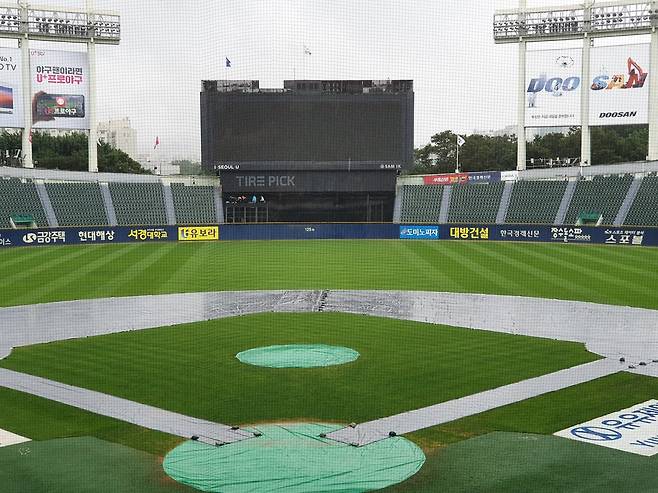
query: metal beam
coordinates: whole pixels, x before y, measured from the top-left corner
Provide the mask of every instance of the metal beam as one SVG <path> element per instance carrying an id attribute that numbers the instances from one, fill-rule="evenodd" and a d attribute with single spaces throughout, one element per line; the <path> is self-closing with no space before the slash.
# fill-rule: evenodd
<path id="1" fill-rule="evenodd" d="M 584 34 L 591 38 L 645 34 L 651 33 L 653 28 L 658 25 L 658 14 L 655 1 L 634 1 L 600 2 L 590 6 L 590 2 L 577 5 L 522 9 L 497 10 L 494 15 L 493 28 L 495 43 L 516 43 L 522 40 L 527 41 L 564 40 L 583 38 Z"/>

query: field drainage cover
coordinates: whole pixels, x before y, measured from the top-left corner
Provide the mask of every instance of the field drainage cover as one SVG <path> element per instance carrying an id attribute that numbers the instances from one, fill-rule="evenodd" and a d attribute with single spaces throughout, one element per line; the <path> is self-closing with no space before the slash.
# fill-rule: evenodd
<path id="1" fill-rule="evenodd" d="M 272 368 L 311 368 L 324 367 L 345 364 L 356 360 L 359 356 L 359 352 L 343 347 L 316 344 L 312 345 L 279 345 L 252 349 L 236 354 L 237 359 L 244 363 L 256 366 Z"/>
<path id="2" fill-rule="evenodd" d="M 403 481 L 418 472 L 426 459 L 422 450 L 409 440 L 401 437 L 394 437 L 362 447 L 354 447 L 318 436 L 332 432 L 342 427 L 335 425 L 315 424 L 261 425 L 248 431 L 261 432 L 261 436 L 228 445 L 217 447 L 194 441 L 188 441 L 175 448 L 165 457 L 163 465 L 165 472 L 176 481 L 205 492 L 242 493 L 252 492 L 267 493 L 271 492 L 302 493 L 331 492 L 354 493 L 378 490 Z"/>

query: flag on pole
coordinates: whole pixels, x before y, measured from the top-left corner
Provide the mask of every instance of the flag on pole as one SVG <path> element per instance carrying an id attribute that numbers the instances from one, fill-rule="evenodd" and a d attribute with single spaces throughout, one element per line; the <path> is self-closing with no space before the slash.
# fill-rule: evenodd
<path id="1" fill-rule="evenodd" d="M 160 143 L 159 138 L 160 137 L 156 136 L 154 147 L 154 151 Z"/>
<path id="2" fill-rule="evenodd" d="M 460 147 L 464 145 L 466 141 L 465 140 L 461 135 L 457 135 L 457 145 Z"/>
<path id="3" fill-rule="evenodd" d="M 304 54 L 306 55 L 310 55 L 312 54 L 309 48 L 305 45 L 304 46 Z"/>
<path id="4" fill-rule="evenodd" d="M 225 66 L 226 68 L 230 68 L 231 66 L 231 62 L 226 56 L 225 59 Z"/>

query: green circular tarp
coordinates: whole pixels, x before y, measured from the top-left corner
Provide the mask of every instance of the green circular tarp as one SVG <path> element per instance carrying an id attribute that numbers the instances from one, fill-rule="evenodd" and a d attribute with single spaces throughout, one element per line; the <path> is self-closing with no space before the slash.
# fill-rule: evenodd
<path id="1" fill-rule="evenodd" d="M 416 473 L 426 460 L 423 451 L 410 441 L 401 437 L 395 437 L 361 447 L 355 447 L 318 436 L 322 433 L 329 433 L 336 430 L 341 426 L 321 424 L 292 424 L 288 425 L 270 425 L 248 430 L 261 432 L 261 436 L 228 445 L 217 447 L 194 441 L 188 441 L 174 449 L 165 457 L 163 465 L 165 472 L 174 480 L 205 492 L 228 493 L 247 493 L 258 492 L 315 493 L 324 492 L 357 493 L 377 490 L 403 481 Z"/>
<path id="2" fill-rule="evenodd" d="M 236 356 L 241 362 L 252 365 L 273 368 L 308 368 L 323 367 L 348 363 L 356 360 L 359 356 L 359 352 L 344 347 L 315 344 L 313 345 L 279 345 L 252 349 L 238 353 Z"/>

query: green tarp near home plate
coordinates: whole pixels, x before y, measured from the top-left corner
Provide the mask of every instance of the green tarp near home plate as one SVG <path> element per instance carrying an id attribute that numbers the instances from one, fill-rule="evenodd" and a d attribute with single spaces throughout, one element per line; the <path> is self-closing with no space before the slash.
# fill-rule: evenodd
<path id="1" fill-rule="evenodd" d="M 171 478 L 201 491 L 221 493 L 268 493 L 272 492 L 301 493 L 358 493 L 378 490 L 403 481 L 416 473 L 424 463 L 425 457 L 421 449 L 409 440 L 397 436 L 361 447 L 356 447 L 333 441 L 319 436 L 339 429 L 340 425 L 314 424 L 282 424 L 254 427 L 247 430 L 263 434 L 250 440 L 217 447 L 194 441 L 185 442 L 173 450 L 165 457 L 163 465 L 165 471 Z"/>

